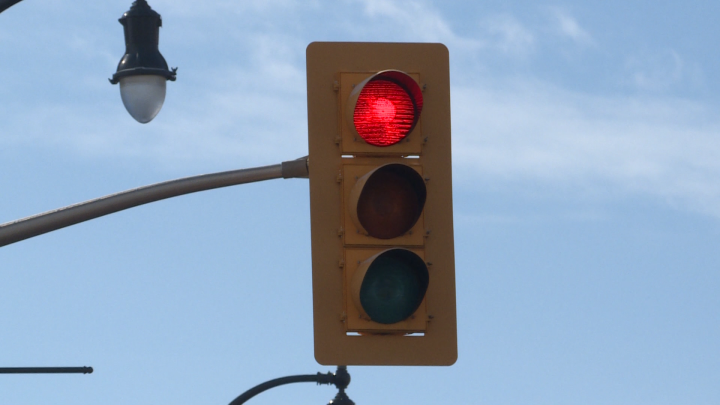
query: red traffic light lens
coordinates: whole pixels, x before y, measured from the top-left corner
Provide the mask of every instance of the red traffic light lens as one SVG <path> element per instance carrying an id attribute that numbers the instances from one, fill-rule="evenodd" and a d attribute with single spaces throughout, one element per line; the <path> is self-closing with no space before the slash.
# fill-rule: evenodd
<path id="1" fill-rule="evenodd" d="M 363 86 L 358 97 L 353 114 L 353 122 L 358 135 L 369 144 L 382 147 L 393 145 L 403 140 L 412 130 L 418 121 L 423 102 L 421 90 L 415 81 L 406 74 L 398 71 L 386 71 L 375 76 Z"/>

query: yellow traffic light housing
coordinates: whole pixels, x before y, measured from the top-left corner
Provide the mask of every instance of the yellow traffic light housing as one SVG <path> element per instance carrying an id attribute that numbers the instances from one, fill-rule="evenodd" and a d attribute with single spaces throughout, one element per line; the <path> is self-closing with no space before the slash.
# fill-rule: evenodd
<path id="1" fill-rule="evenodd" d="M 439 44 L 359 43 L 311 43 L 307 50 L 308 105 L 315 355 L 318 362 L 325 365 L 451 365 L 457 358 L 450 126 L 449 63 L 447 49 Z"/>

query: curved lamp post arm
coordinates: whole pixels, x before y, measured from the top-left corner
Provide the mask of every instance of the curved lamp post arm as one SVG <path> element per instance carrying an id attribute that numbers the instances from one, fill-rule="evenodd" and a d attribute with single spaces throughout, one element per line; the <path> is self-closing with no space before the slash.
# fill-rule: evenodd
<path id="1" fill-rule="evenodd" d="M 0 0 L 0 13 L 1 13 L 12 6 L 18 3 L 23 0 Z"/>
<path id="2" fill-rule="evenodd" d="M 285 162 L 276 165 L 230 171 L 185 178 L 142 187 L 84 202 L 0 225 L 0 247 L 92 219 L 148 203 L 196 192 L 254 182 L 280 178 L 307 178 L 308 174 L 307 157 Z"/>
<path id="3" fill-rule="evenodd" d="M 316 375 L 300 375 L 277 378 L 258 385 L 250 389 L 232 401 L 229 405 L 241 405 L 250 399 L 259 394 L 270 389 L 283 385 L 294 383 L 307 382 L 315 382 L 319 385 L 323 384 L 330 385 L 335 385 L 340 391 L 331 404 L 344 405 L 355 405 L 344 392 L 350 382 L 350 376 L 345 366 L 339 366 L 335 375 L 329 372 L 326 374 L 317 373 Z"/>

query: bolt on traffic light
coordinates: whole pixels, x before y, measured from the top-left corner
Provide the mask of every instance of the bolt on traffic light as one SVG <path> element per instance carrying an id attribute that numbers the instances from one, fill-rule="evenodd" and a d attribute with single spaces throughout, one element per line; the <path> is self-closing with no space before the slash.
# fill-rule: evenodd
<path id="1" fill-rule="evenodd" d="M 357 43 L 311 43 L 307 50 L 309 145 L 315 348 L 315 356 L 319 363 L 327 365 L 450 365 L 456 361 L 457 355 L 450 135 L 449 67 L 447 48 L 439 44 Z"/>

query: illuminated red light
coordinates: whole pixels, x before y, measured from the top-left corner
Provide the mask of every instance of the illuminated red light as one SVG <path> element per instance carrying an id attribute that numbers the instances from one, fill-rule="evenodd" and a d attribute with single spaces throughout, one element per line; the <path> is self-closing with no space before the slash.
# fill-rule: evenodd
<path id="1" fill-rule="evenodd" d="M 411 92 L 397 80 L 389 76 L 378 76 L 371 80 L 362 88 L 355 105 L 353 119 L 355 128 L 359 136 L 369 144 L 377 146 L 390 146 L 402 141 L 412 130 L 417 122 L 422 106 L 422 96 L 419 89 Z M 416 83 L 408 76 L 400 72 L 392 72 L 394 76 L 402 75 L 403 81 L 409 82 L 411 86 L 418 87 Z"/>

